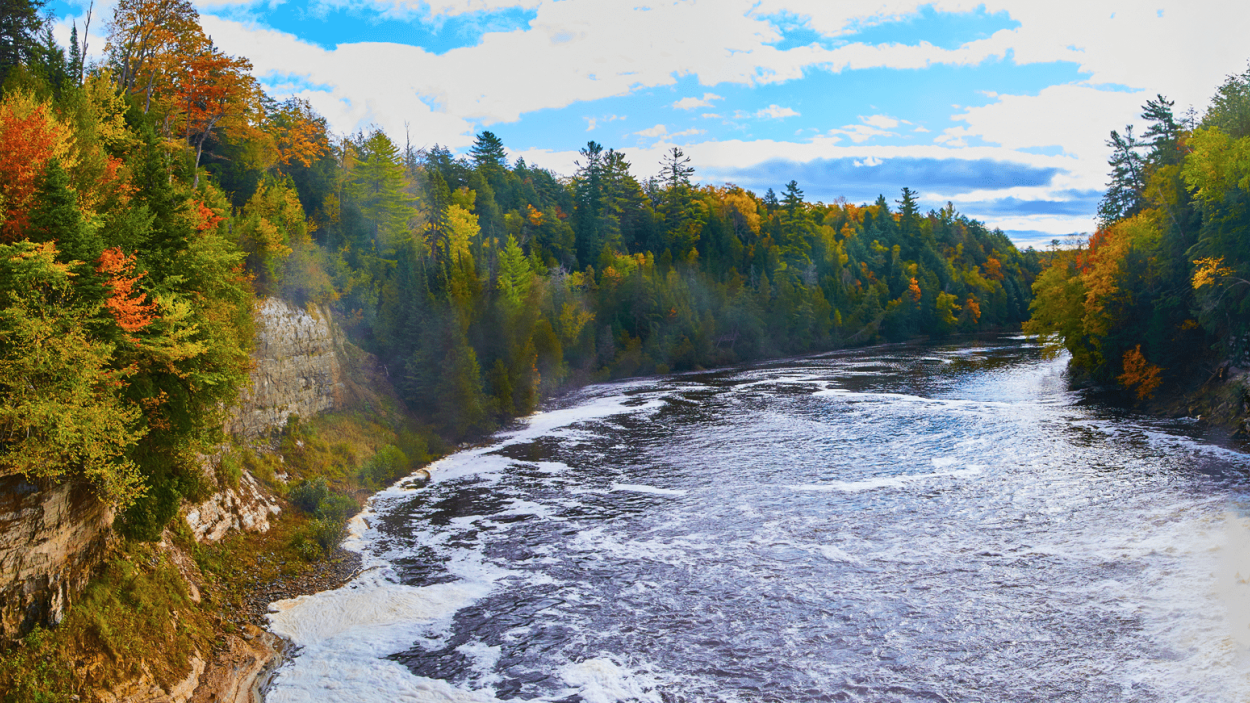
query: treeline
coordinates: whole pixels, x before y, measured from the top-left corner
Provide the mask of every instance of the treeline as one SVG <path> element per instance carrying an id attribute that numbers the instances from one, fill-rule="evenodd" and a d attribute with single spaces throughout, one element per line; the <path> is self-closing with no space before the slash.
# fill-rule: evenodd
<path id="1" fill-rule="evenodd" d="M 872 205 L 810 203 L 792 180 L 780 195 L 693 184 L 690 161 L 673 148 L 660 175 L 639 182 L 622 153 L 590 142 L 569 179 L 509 158 L 498 137 L 483 131 L 463 158 L 443 148 L 401 147 L 380 129 L 336 138 L 306 102 L 275 102 L 261 91 L 245 60 L 224 55 L 205 34 L 186 0 L 121 0 L 110 22 L 105 61 L 85 68 L 77 33 L 68 50 L 60 49 L 38 21 L 27 22 L 9 54 L 1 50 L 0 166 L 0 467 L 36 478 L 83 477 L 123 509 L 120 525 L 132 536 L 153 538 L 183 500 L 208 492 L 196 458 L 221 440 L 221 416 L 246 381 L 253 297 L 272 294 L 332 307 L 357 342 L 378 356 L 411 412 L 453 439 L 482 433 L 533 409 L 544 392 L 589 380 L 703 367 L 777 355 L 1014 325 L 1026 319 L 1040 256 L 948 208 L 922 214 L 908 188 L 893 205 L 882 196 Z"/>
<path id="2" fill-rule="evenodd" d="M 1033 318 L 1027 328 L 1070 350 L 1073 364 L 1101 383 L 1116 383 L 1146 400 L 1167 380 L 1182 382 L 1202 364 L 1207 366 L 1204 377 L 1222 364 L 1245 367 L 1250 361 L 1250 201 L 1250 73 L 1229 76 L 1199 120 L 1194 113 L 1177 118 L 1172 102 L 1160 95 L 1146 103 L 1141 116 L 1148 126 L 1138 137 L 1130 124 L 1123 132 L 1111 131 L 1111 180 L 1099 211 L 1100 227 L 1081 247 L 1059 254 L 1034 284 Z"/>
<path id="3" fill-rule="evenodd" d="M 1021 253 L 1001 234 L 946 209 L 922 215 L 907 188 L 893 209 L 883 196 L 870 206 L 810 203 L 792 180 L 779 198 L 770 190 L 763 197 L 734 186 L 695 186 L 689 161 L 677 148 L 669 153 L 661 175 L 639 183 L 622 153 L 589 142 L 572 179 L 518 161 L 509 165 L 501 140 L 488 131 L 479 134 L 467 158 L 456 158 L 444 148 L 400 149 L 380 129 L 336 142 L 310 169 L 293 169 L 288 185 L 275 183 L 265 188 L 292 188 L 311 216 L 313 246 L 308 257 L 290 257 L 283 278 L 270 283 L 297 298 L 333 302 L 347 314 L 356 336 L 381 358 L 409 406 L 454 435 L 483 432 L 505 419 L 530 412 L 543 392 L 568 382 L 702 367 L 847 345 L 1015 325 L 1027 318 L 1031 280 L 1041 268 L 1037 252 Z"/>

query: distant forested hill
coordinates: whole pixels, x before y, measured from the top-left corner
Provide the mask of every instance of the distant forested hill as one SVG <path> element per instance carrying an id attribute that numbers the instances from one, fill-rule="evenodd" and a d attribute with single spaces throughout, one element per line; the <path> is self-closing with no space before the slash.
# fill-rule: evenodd
<path id="1" fill-rule="evenodd" d="M 810 203 L 793 180 L 779 194 L 692 183 L 693 167 L 676 147 L 657 176 L 639 181 L 622 153 L 589 142 L 571 178 L 509 159 L 498 137 L 483 131 L 468 154 L 401 148 L 380 129 L 336 137 L 306 102 L 273 100 L 261 90 L 247 61 L 216 49 L 186 0 L 122 0 L 115 6 L 103 63 L 84 67 L 77 34 L 68 48 L 57 46 L 29 1 L 4 4 L 0 110 L 0 471 L 50 479 L 83 478 L 123 509 L 121 525 L 132 536 L 154 539 L 184 499 L 209 492 L 195 458 L 219 441 L 222 414 L 247 380 L 253 299 L 264 294 L 333 305 L 357 342 L 378 356 L 413 414 L 453 438 L 484 432 L 534 408 L 543 392 L 588 380 L 675 370 L 880 341 L 1016 325 L 1026 318 L 1040 258 L 948 208 L 922 214 L 911 191 L 867 205 Z"/>

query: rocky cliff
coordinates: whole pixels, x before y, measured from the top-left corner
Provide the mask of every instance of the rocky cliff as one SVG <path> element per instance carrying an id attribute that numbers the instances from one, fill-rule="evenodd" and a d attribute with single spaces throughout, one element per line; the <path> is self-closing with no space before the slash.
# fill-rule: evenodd
<path id="1" fill-rule="evenodd" d="M 70 601 L 87 582 L 109 550 L 113 514 L 84 486 L 73 484 L 36 485 L 19 476 L 0 476 L 0 638 L 22 634 L 38 623 L 58 623 Z M 337 406 L 344 389 L 332 322 L 328 312 L 314 308 L 308 311 L 273 298 L 260 301 L 256 309 L 256 344 L 253 356 L 252 385 L 227 423 L 226 430 L 245 440 L 256 441 L 283 427 L 291 415 L 310 417 Z M 270 516 L 279 512 L 275 502 L 252 477 L 245 473 L 236 487 L 224 490 L 198 505 L 187 506 L 183 513 L 197 540 L 214 542 L 235 530 L 267 531 Z"/>
<path id="2" fill-rule="evenodd" d="M 244 391 L 239 404 L 226 423 L 227 432 L 244 441 L 257 442 L 283 428 L 291 416 L 308 418 L 341 405 L 344 386 L 334 330 L 329 312 L 314 306 L 306 310 L 276 298 L 268 298 L 258 304 L 256 314 L 256 337 L 250 388 Z M 217 541 L 233 531 L 268 531 L 269 517 L 281 511 L 276 503 L 249 474 L 244 474 L 237 487 L 227 488 L 200 504 L 187 507 L 183 514 L 196 539 L 202 542 Z"/>
<path id="3" fill-rule="evenodd" d="M 307 310 L 271 297 L 259 302 L 256 315 L 256 345 L 253 355 L 252 387 L 244 393 L 238 409 L 227 423 L 227 431 L 239 437 L 255 439 L 283 427 L 291 415 L 308 418 L 341 404 L 343 389 L 341 365 L 335 351 L 335 335 L 328 312 L 313 305 Z"/>
<path id="4" fill-rule="evenodd" d="M 81 484 L 37 485 L 20 476 L 0 476 L 0 637 L 10 637 L 25 633 L 37 623 L 59 623 L 71 600 L 88 581 L 107 552 L 112 538 L 112 512 L 96 498 L 89 488 Z"/>

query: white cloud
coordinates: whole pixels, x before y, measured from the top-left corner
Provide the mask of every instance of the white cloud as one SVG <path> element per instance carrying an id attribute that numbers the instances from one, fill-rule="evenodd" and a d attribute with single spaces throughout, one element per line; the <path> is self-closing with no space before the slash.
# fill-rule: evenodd
<path id="1" fill-rule="evenodd" d="M 973 136 L 969 129 L 965 127 L 952 127 L 945 130 L 939 135 L 933 139 L 935 143 L 942 144 L 951 147 L 967 147 L 966 136 Z"/>
<path id="2" fill-rule="evenodd" d="M 891 129 L 900 125 L 900 120 L 883 114 L 878 114 L 867 117 L 860 116 L 861 121 L 870 126 L 882 129 Z"/>
<path id="3" fill-rule="evenodd" d="M 899 120 L 883 115 L 874 115 L 867 117 L 860 115 L 861 124 L 845 125 L 841 128 L 829 130 L 828 134 L 836 138 L 840 135 L 848 137 L 852 142 L 859 144 L 875 137 L 900 136 L 896 133 L 888 130 L 900 124 Z"/>
<path id="4" fill-rule="evenodd" d="M 753 115 L 758 118 L 779 119 L 783 119 L 789 117 L 799 116 L 800 113 L 788 107 L 782 107 L 775 104 L 772 104 L 766 108 L 760 109 Z"/>
<path id="5" fill-rule="evenodd" d="M 1013 150 L 1052 146 L 1057 146 L 1076 157 L 1078 164 L 1072 173 L 1079 181 L 1073 186 L 1085 189 L 1101 189 L 1105 182 L 1107 148 L 1105 144 L 1109 131 L 1136 119 L 1141 106 L 1150 95 L 1143 92 L 1106 91 L 1079 85 L 1049 86 L 1034 96 L 999 95 L 997 101 L 986 106 L 969 108 L 952 118 L 966 123 L 966 127 L 949 128 L 933 141 L 954 147 L 965 145 L 969 136 Z"/>
<path id="6" fill-rule="evenodd" d="M 633 133 L 639 136 L 651 138 L 664 137 L 667 133 L 667 128 L 662 124 L 658 124 L 653 127 Z"/>
<path id="7" fill-rule="evenodd" d="M 534 13 L 527 27 L 485 33 L 475 44 L 436 54 L 415 47 L 377 42 L 345 44 L 329 50 L 255 23 L 204 16 L 205 28 L 226 51 L 252 59 L 258 73 L 286 93 L 308 98 L 340 132 L 378 124 L 397 136 L 409 122 L 414 142 L 466 147 L 479 127 L 516 121 L 526 114 L 695 81 L 700 87 L 778 85 L 818 71 L 842 72 L 868 68 L 921 69 L 939 65 L 974 66 L 991 59 L 1022 65 L 1070 61 L 1089 77 L 1085 83 L 1045 88 L 1036 95 L 987 94 L 989 105 L 955 108 L 958 125 L 932 137 L 934 144 L 899 147 L 895 155 L 943 154 L 942 158 L 982 153 L 1015 162 L 1062 164 L 1067 174 L 1055 179 L 1054 188 L 1101 188 L 1105 180 L 1106 132 L 1136 118 L 1142 102 L 1158 91 L 1176 100 L 1178 112 L 1192 104 L 1202 108 L 1225 75 L 1245 67 L 1250 15 L 1217 5 L 1164 0 L 1148 5 L 1091 0 L 875 0 L 859 3 L 818 0 L 639 0 L 626 4 L 593 0 L 364 0 L 320 0 L 323 7 L 343 7 L 390 16 L 441 18 L 519 7 Z M 708 161 L 748 165 L 773 157 L 804 160 L 818 153 L 889 158 L 872 139 L 893 136 L 903 119 L 874 114 L 803 143 L 728 140 L 684 147 Z M 911 16 L 930 4 L 938 12 L 1005 12 L 1020 25 L 950 49 L 925 40 L 910 44 L 865 44 L 851 35 L 859 28 Z M 776 49 L 781 34 L 768 16 L 786 12 L 827 37 L 844 37 L 844 44 Z M 798 117 L 793 108 L 742 104 L 701 114 L 705 119 Z M 721 96 L 708 92 L 671 103 L 674 109 L 708 108 Z M 1061 145 L 1064 155 L 1048 158 L 1020 150 Z M 533 152 L 559 170 L 563 152 Z M 196 0 L 204 11 L 233 4 L 235 0 Z M 102 28 L 109 13 L 97 5 L 93 29 Z M 104 39 L 92 33 L 93 54 L 103 49 Z M 590 130 L 602 125 L 607 117 L 585 118 Z M 58 24 L 57 38 L 68 41 L 68 23 Z M 912 141 L 929 130 L 918 126 L 907 134 Z M 281 0 L 258 0 L 250 9 Z M 657 139 L 677 137 L 664 131 Z"/>
<path id="8" fill-rule="evenodd" d="M 853 161 L 853 165 L 856 167 L 872 167 L 880 165 L 885 162 L 881 159 L 874 156 L 870 156 L 860 160 Z"/>
<path id="9" fill-rule="evenodd" d="M 600 122 L 611 122 L 623 119 L 625 119 L 625 116 L 612 114 L 613 115 L 594 117 L 582 117 L 588 124 L 586 131 L 592 131 L 597 128 Z"/>
<path id="10" fill-rule="evenodd" d="M 722 100 L 725 98 L 709 92 L 704 94 L 702 98 L 689 97 L 683 98 L 675 102 L 670 106 L 676 109 L 688 110 L 700 107 L 712 107 L 715 100 Z"/>
<path id="11" fill-rule="evenodd" d="M 1045 4 L 1022 0 L 940 0 L 933 2 L 891 0 L 862 4 L 799 0 L 696 0 L 689 2 L 602 3 L 595 0 L 431 0 L 422 12 L 447 17 L 517 6 L 535 12 L 527 28 L 484 34 L 477 44 L 435 55 L 417 48 L 383 43 L 346 44 L 327 52 L 288 36 L 276 43 L 291 50 L 273 51 L 271 29 L 205 16 L 204 26 L 228 52 L 249 56 L 261 72 L 304 75 L 332 87 L 328 96 L 344 102 L 341 115 L 373 119 L 390 129 L 408 120 L 443 143 L 466 142 L 476 125 L 516 121 L 524 114 L 676 83 L 679 76 L 691 76 L 707 87 L 724 83 L 752 86 L 794 80 L 813 70 L 841 71 L 875 67 L 914 69 L 938 65 L 974 65 L 991 58 L 1007 58 L 1018 64 L 1071 60 L 1090 73 L 1092 84 L 1112 83 L 1163 92 L 1178 99 L 1178 105 L 1203 104 L 1225 73 L 1239 69 L 1246 58 L 1242 39 L 1250 30 L 1250 13 L 1204 11 L 1174 0 L 1162 1 L 1166 20 L 1157 16 L 1155 5 L 1118 7 L 1113 21 L 1108 2 L 1068 0 Z M 850 43 L 826 49 L 818 44 L 781 50 L 772 45 L 782 36 L 766 15 L 781 11 L 808 20 L 808 27 L 832 37 L 844 35 L 858 27 L 914 15 L 921 6 L 931 4 L 939 11 L 968 12 L 983 4 L 987 12 L 1005 11 L 1022 25 L 949 49 L 922 40 L 914 45 Z M 377 0 L 368 6 L 379 12 L 415 11 L 426 6 L 417 0 Z M 417 103 L 436 106 L 441 118 L 429 117 Z M 460 130 L 456 133 L 432 132 L 435 124 Z M 333 122 L 343 131 L 362 125 Z M 402 70 L 361 70 L 388 65 Z M 695 25 L 715 31 L 689 32 Z"/>
<path id="12" fill-rule="evenodd" d="M 374 0 L 370 2 L 362 3 L 357 0 L 314 0 L 310 9 L 314 11 L 325 9 L 343 9 L 360 10 L 362 5 L 377 12 L 385 17 L 399 19 L 451 17 L 479 13 L 488 13 L 511 9 L 534 10 L 542 4 L 542 0 Z M 281 2 L 281 0 L 196 0 L 198 5 L 237 3 L 241 4 L 265 2 Z"/>

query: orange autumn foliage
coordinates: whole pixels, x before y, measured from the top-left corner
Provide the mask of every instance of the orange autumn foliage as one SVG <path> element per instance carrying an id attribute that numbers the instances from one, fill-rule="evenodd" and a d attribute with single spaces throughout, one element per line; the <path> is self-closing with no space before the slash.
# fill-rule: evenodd
<path id="1" fill-rule="evenodd" d="M 919 302 L 921 298 L 922 294 L 921 290 L 915 277 L 911 277 L 910 281 L 908 293 L 914 302 Z"/>
<path id="2" fill-rule="evenodd" d="M 985 279 L 1001 281 L 1005 278 L 1001 268 L 1001 262 L 997 259 L 993 257 L 988 257 L 983 267 Z"/>
<path id="3" fill-rule="evenodd" d="M 146 293 L 135 291 L 135 285 L 145 274 L 133 275 L 134 257 L 125 255 L 119 247 L 105 249 L 97 261 L 96 272 L 109 276 L 107 285 L 111 291 L 110 297 L 105 301 L 105 305 L 120 327 L 127 332 L 136 332 L 146 327 L 159 318 L 153 311 L 157 308 L 156 302 L 146 303 Z"/>
<path id="4" fill-rule="evenodd" d="M 974 324 L 978 322 L 981 315 L 979 302 L 974 297 L 968 297 L 964 307 Z"/>
<path id="5" fill-rule="evenodd" d="M 299 164 L 306 168 L 311 166 L 314 161 L 329 151 L 329 146 L 324 119 L 318 116 L 307 101 L 296 98 L 284 104 L 274 117 L 271 125 L 278 154 L 277 165 L 284 166 Z"/>
<path id="6" fill-rule="evenodd" d="M 16 92 L 8 94 L 0 105 L 0 234 L 0 241 L 13 242 L 24 238 L 38 183 L 49 161 L 55 158 L 61 160 L 62 166 L 70 167 L 71 136 L 68 129 L 53 115 L 48 105 L 27 94 Z"/>
<path id="7" fill-rule="evenodd" d="M 185 77 L 174 88 L 182 114 L 186 139 L 198 136 L 202 139 L 230 117 L 240 118 L 251 106 L 250 102 L 256 99 L 257 86 L 250 73 L 251 65 L 248 60 L 229 56 L 209 44 L 205 49 L 185 60 Z"/>
<path id="8" fill-rule="evenodd" d="M 1124 354 L 1123 361 L 1124 372 L 1117 379 L 1125 388 L 1134 391 L 1138 399 L 1142 400 L 1152 397 L 1155 390 L 1162 384 L 1161 374 L 1162 368 L 1147 361 L 1141 351 L 1141 345 L 1137 345 L 1134 349 L 1130 350 Z"/>
<path id="9" fill-rule="evenodd" d="M 203 232 L 213 228 L 226 218 L 219 215 L 202 201 L 196 201 L 194 217 L 195 223 L 195 228 L 197 232 Z"/>

